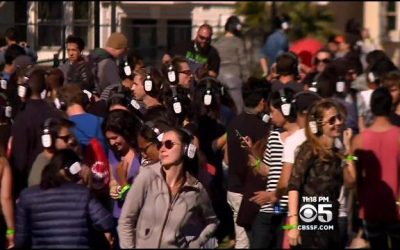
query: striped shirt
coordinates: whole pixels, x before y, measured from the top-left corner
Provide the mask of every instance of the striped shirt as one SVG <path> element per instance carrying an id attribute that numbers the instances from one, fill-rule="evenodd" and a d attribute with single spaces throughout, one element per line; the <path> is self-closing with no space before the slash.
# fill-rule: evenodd
<path id="1" fill-rule="evenodd" d="M 284 146 L 280 138 L 280 131 L 272 131 L 268 139 L 267 147 L 264 153 L 263 162 L 269 166 L 269 172 L 266 187 L 266 191 L 270 192 L 275 190 L 278 184 L 282 170 L 283 163 L 282 162 L 282 158 Z M 287 212 L 288 196 L 284 194 L 281 198 L 279 202 L 281 212 Z M 260 208 L 260 212 L 270 213 L 274 213 L 274 206 L 269 203 L 267 203 Z"/>

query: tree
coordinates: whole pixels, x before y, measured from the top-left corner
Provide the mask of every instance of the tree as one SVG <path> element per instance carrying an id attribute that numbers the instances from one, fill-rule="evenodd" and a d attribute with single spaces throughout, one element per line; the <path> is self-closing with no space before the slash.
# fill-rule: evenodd
<path id="1" fill-rule="evenodd" d="M 291 41 L 300 39 L 308 36 L 312 36 L 320 39 L 324 41 L 329 35 L 337 33 L 336 31 L 332 29 L 332 24 L 334 20 L 334 16 L 333 15 L 327 6 L 321 6 L 311 2 L 301 2 L 292 1 L 288 2 L 276 2 L 277 15 L 285 13 L 291 18 L 292 29 L 289 33 L 289 38 Z M 236 9 L 235 13 L 245 17 L 245 25 L 247 28 L 244 33 L 251 33 L 254 35 L 264 36 L 272 31 L 271 2 L 238 2 L 236 5 Z"/>

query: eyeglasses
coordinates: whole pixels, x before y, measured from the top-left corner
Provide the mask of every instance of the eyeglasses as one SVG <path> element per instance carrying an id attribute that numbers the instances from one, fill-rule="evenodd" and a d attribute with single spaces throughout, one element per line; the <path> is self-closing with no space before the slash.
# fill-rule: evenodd
<path id="1" fill-rule="evenodd" d="M 205 41 L 210 41 L 211 39 L 211 37 L 206 37 L 199 35 L 198 34 L 198 38 Z"/>
<path id="2" fill-rule="evenodd" d="M 174 145 L 179 145 L 179 144 L 174 142 L 171 140 L 167 140 L 165 141 L 160 143 L 157 147 L 159 150 L 164 146 L 165 146 L 165 148 L 169 150 L 173 148 Z"/>
<path id="3" fill-rule="evenodd" d="M 144 153 L 146 153 L 149 147 L 153 145 L 155 143 L 151 142 L 150 143 L 146 145 L 143 149 L 141 148 L 139 148 L 140 151 Z"/>
<path id="4" fill-rule="evenodd" d="M 321 59 L 316 58 L 315 61 L 315 65 L 317 65 L 321 62 L 325 64 L 328 64 L 331 60 L 327 58 Z"/>
<path id="5" fill-rule="evenodd" d="M 181 73 L 189 76 L 192 75 L 192 71 L 189 69 L 190 70 L 186 70 L 178 71 L 178 73 Z"/>
<path id="6" fill-rule="evenodd" d="M 73 136 L 72 134 L 68 134 L 63 136 L 58 136 L 55 138 L 61 139 L 65 142 L 63 143 L 68 143 L 71 138 L 72 140 Z"/>
<path id="7" fill-rule="evenodd" d="M 339 114 L 336 115 L 331 117 L 325 122 L 322 123 L 325 124 L 330 124 L 328 125 L 333 126 L 337 120 L 341 122 L 342 120 L 343 122 L 343 117 Z"/>

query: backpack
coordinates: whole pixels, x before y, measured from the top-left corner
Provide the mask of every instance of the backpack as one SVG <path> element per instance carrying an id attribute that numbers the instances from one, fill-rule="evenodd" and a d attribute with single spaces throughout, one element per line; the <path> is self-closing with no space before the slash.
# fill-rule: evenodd
<path id="1" fill-rule="evenodd" d="M 94 49 L 96 50 L 91 50 L 89 54 L 83 58 L 85 59 L 85 60 L 90 73 L 90 80 L 91 84 L 89 85 L 93 86 L 95 91 L 100 95 L 102 90 L 100 85 L 100 81 L 98 75 L 99 70 L 98 69 L 98 64 L 103 60 L 108 58 L 112 59 L 112 56 L 104 51 L 105 50 L 101 51 L 103 49 Z"/>
<path id="2" fill-rule="evenodd" d="M 84 154 L 84 163 L 91 169 L 92 177 L 92 187 L 96 190 L 100 190 L 104 188 L 108 187 L 110 179 L 110 175 L 108 158 L 105 152 L 101 143 L 97 138 L 93 137 L 89 142 L 89 144 L 84 147 L 83 156 Z"/>

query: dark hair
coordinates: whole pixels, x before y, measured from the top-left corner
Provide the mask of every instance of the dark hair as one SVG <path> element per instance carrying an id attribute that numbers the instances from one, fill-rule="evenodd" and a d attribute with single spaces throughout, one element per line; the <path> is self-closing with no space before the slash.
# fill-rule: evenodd
<path id="1" fill-rule="evenodd" d="M 31 94 L 34 94 L 39 95 L 46 87 L 45 77 L 46 75 L 46 71 L 42 69 L 34 69 L 30 75 L 29 77 L 28 84 L 30 88 L 31 92 Z"/>
<path id="2" fill-rule="evenodd" d="M 217 79 L 210 77 L 205 77 L 198 82 L 195 86 L 192 99 L 193 111 L 195 112 L 195 116 L 198 118 L 201 116 L 206 115 L 214 119 L 218 120 L 220 116 L 221 102 L 221 89 L 222 85 Z M 212 98 L 210 105 L 204 105 L 204 97 L 207 93 L 208 90 Z"/>
<path id="3" fill-rule="evenodd" d="M 144 68 L 144 60 L 142 56 L 135 51 L 130 51 L 124 60 L 119 63 L 119 75 L 122 80 L 129 78 L 129 79 L 133 79 L 135 67 L 139 64 L 142 64 Z M 126 75 L 124 70 L 125 64 L 127 62 L 131 69 L 131 75 L 129 76 Z"/>
<path id="4" fill-rule="evenodd" d="M 111 131 L 123 137 L 131 148 L 137 149 L 137 134 L 141 126 L 141 122 L 138 118 L 128 111 L 124 110 L 118 110 L 114 110 L 110 112 L 102 124 L 102 129 L 104 136 L 107 131 Z"/>
<path id="5" fill-rule="evenodd" d="M 138 134 L 139 135 L 148 141 L 159 145 L 159 141 L 157 137 L 159 132 L 160 134 L 170 130 L 172 126 L 164 121 L 165 120 L 156 120 L 152 121 L 149 121 L 145 123 L 144 124 L 140 130 Z M 157 133 L 156 134 L 155 129 L 159 131 Z"/>
<path id="6" fill-rule="evenodd" d="M 240 19 L 236 16 L 230 16 L 227 20 L 225 24 L 225 30 L 226 32 L 230 32 L 234 34 L 236 36 L 240 37 L 241 35 L 241 23 Z"/>
<path id="7" fill-rule="evenodd" d="M 391 112 L 392 104 L 392 97 L 389 90 L 388 89 L 383 87 L 380 87 L 376 89 L 372 92 L 370 104 L 371 108 L 372 115 L 373 114 L 376 116 L 389 116 Z"/>
<path id="8" fill-rule="evenodd" d="M 196 149 L 196 153 L 195 158 L 191 159 L 185 155 L 183 155 L 183 169 L 187 171 L 192 175 L 197 178 L 198 177 L 199 169 L 198 149 Z M 165 131 L 168 132 L 172 131 L 174 132 L 178 135 L 179 139 L 182 144 L 183 147 L 187 146 L 191 143 L 192 143 L 193 138 L 194 138 L 192 133 L 188 130 L 184 128 L 180 127 L 173 127 L 175 128 L 171 128 L 169 131 Z"/>
<path id="9" fill-rule="evenodd" d="M 373 73 L 375 79 L 374 82 L 378 84 L 380 84 L 380 79 L 388 72 L 397 70 L 397 68 L 391 60 L 384 59 L 380 61 L 379 61 L 374 64 L 370 65 L 371 66 L 366 69 L 367 77 L 369 73 Z"/>
<path id="10" fill-rule="evenodd" d="M 265 102 L 266 101 L 268 100 L 268 96 L 270 91 L 270 84 L 263 79 L 261 79 L 254 77 L 249 77 L 247 83 L 243 84 L 242 90 L 242 94 L 245 107 L 251 108 L 255 108 L 264 97 Z"/>
<path id="11" fill-rule="evenodd" d="M 400 89 L 400 71 L 396 70 L 395 71 L 391 71 L 384 75 L 382 78 L 381 82 L 383 86 L 390 89 L 390 88 L 394 86 Z"/>
<path id="12" fill-rule="evenodd" d="M 161 120 L 170 125 L 171 126 L 176 126 L 178 122 L 176 116 L 172 115 L 169 111 L 167 107 L 164 105 L 155 105 L 157 106 L 150 107 L 144 115 L 143 117 L 143 121 L 145 122 L 150 121 Z"/>
<path id="13" fill-rule="evenodd" d="M 69 35 L 66 40 L 67 45 L 69 43 L 73 43 L 77 44 L 79 51 L 83 51 L 85 46 L 84 40 L 80 37 L 72 35 Z"/>
<path id="14" fill-rule="evenodd" d="M 5 64 L 11 65 L 16 58 L 21 55 L 26 55 L 26 51 L 20 46 L 16 44 L 11 44 L 13 45 L 8 46 L 4 54 Z"/>
<path id="15" fill-rule="evenodd" d="M 54 118 L 48 118 L 47 123 L 47 124 L 44 123 L 42 127 L 43 131 L 45 129 L 45 125 L 49 130 L 49 133 L 51 137 L 53 142 L 54 142 L 61 128 L 71 128 L 75 126 L 75 124 L 74 122 L 64 118 L 58 118 L 52 117 Z M 55 143 L 52 143 L 53 147 Z"/>
<path id="16" fill-rule="evenodd" d="M 294 101 L 295 91 L 291 89 L 286 87 L 279 91 L 274 91 L 271 95 L 270 101 L 270 105 L 277 109 L 283 114 L 281 107 L 284 103 L 281 97 L 281 93 L 279 92 L 283 91 L 284 97 L 285 99 L 286 97 L 286 101 L 285 103 L 291 104 L 291 108 L 290 115 L 288 116 L 284 116 L 287 121 L 291 123 L 292 123 L 296 122 L 297 114 L 295 107 Z"/>
<path id="17" fill-rule="evenodd" d="M 182 87 L 183 86 L 178 85 L 176 86 L 177 98 L 180 103 L 182 108 L 182 112 L 178 114 L 175 113 L 173 108 L 174 100 L 171 87 L 170 89 L 169 87 L 164 93 L 164 104 L 167 108 L 168 112 L 177 119 L 179 125 L 182 125 L 185 119 L 192 120 L 194 115 L 193 112 L 191 104 L 191 99 L 189 98 L 190 92 L 190 90 Z"/>
<path id="18" fill-rule="evenodd" d="M 297 76 L 298 74 L 298 67 L 299 63 L 298 58 L 295 54 L 290 52 L 286 52 L 278 56 L 276 60 L 276 73 L 279 75 L 287 76 L 288 75 L 292 75 Z"/>
<path id="19" fill-rule="evenodd" d="M 15 27 L 12 27 L 8 28 L 5 32 L 5 37 L 12 41 L 17 41 L 18 39 L 18 32 L 16 28 Z"/>
<path id="20" fill-rule="evenodd" d="M 42 172 L 40 186 L 42 189 L 46 189 L 58 187 L 65 183 L 76 182 L 80 179 L 79 174 L 72 175 L 68 169 L 73 163 L 77 162 L 81 162 L 81 160 L 77 154 L 73 150 L 69 149 L 63 149 L 55 152 L 48 165 L 46 165 Z M 60 169 L 65 169 L 65 173 L 68 178 L 67 178 L 60 173 Z"/>
<path id="21" fill-rule="evenodd" d="M 390 59 L 383 50 L 374 50 L 370 52 L 366 55 L 366 60 L 368 67 L 370 67 L 380 61 L 385 60 L 390 60 Z"/>

